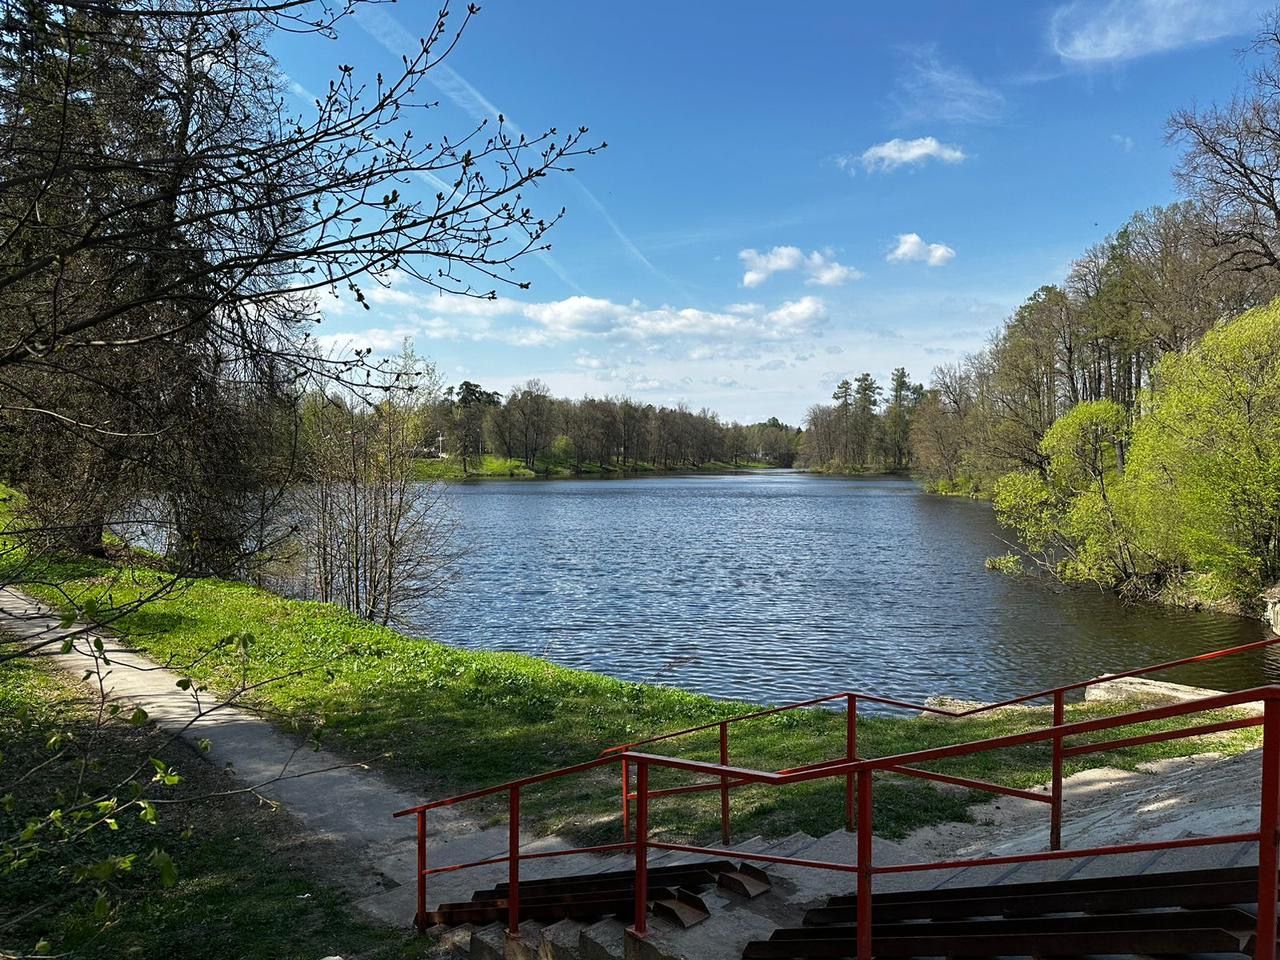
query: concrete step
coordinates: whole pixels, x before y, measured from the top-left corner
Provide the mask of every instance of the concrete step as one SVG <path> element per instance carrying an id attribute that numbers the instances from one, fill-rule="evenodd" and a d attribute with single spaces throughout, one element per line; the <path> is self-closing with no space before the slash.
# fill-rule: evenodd
<path id="1" fill-rule="evenodd" d="M 592 925 L 570 920 L 563 920 L 539 928 L 529 924 L 522 925 L 522 940 L 506 942 L 504 957 L 508 960 L 598 960 L 622 957 L 626 951 L 625 925 L 615 920 L 606 920 Z M 801 832 L 773 841 L 768 841 L 758 835 L 741 841 L 729 848 L 738 853 L 770 852 L 786 856 L 815 843 L 813 836 Z M 683 940 L 689 935 L 676 925 L 651 915 L 648 922 L 660 940 Z M 722 890 L 704 891 L 701 895 L 713 911 L 731 908 L 741 899 Z M 655 855 L 650 861 L 653 866 L 708 859 L 703 855 L 673 852 L 666 856 Z M 609 859 L 600 865 L 601 870 L 624 870 L 632 867 L 635 859 L 628 855 Z M 651 958 L 665 955 L 660 948 L 631 946 L 633 956 L 641 952 Z M 493 951 L 497 938 L 486 931 L 480 951 Z M 762 918 L 752 922 L 763 930 L 769 927 L 770 921 Z M 775 865 L 764 864 L 765 870 Z"/>
<path id="2" fill-rule="evenodd" d="M 578 960 L 582 957 L 581 948 L 581 935 L 588 925 L 577 920 L 565 919 L 547 925 L 542 930 L 537 956 L 539 960 Z"/>
<path id="3" fill-rule="evenodd" d="M 678 863 L 721 858 L 714 855 L 691 853 L 679 851 L 655 851 L 650 855 L 649 865 L 668 865 Z M 768 841 L 757 835 L 731 844 L 726 849 L 739 852 L 759 852 L 769 845 Z M 719 839 L 702 845 L 717 848 L 722 848 Z M 732 859 L 730 856 L 723 859 Z"/>
<path id="4" fill-rule="evenodd" d="M 505 928 L 503 924 L 494 923 L 474 929 L 470 938 L 469 955 L 472 960 L 505 960 L 506 936 Z"/>
<path id="5" fill-rule="evenodd" d="M 1163 851 L 1121 854 L 1099 855 L 1092 858 L 1078 870 L 1071 875 L 1071 879 L 1086 879 L 1094 877 L 1135 875 L 1161 869 L 1158 865 Z"/>
<path id="6" fill-rule="evenodd" d="M 796 907 L 811 905 L 832 895 L 852 892 L 856 883 L 854 875 L 847 872 L 817 869 L 785 864 L 771 864 L 766 868 L 774 885 L 774 892 L 784 901 Z M 835 830 L 807 845 L 797 856 L 811 860 L 853 864 L 856 859 L 856 835 L 842 830 Z M 873 838 L 873 861 L 884 864 L 911 862 L 914 858 L 898 844 L 881 838 Z M 925 879 L 929 874 L 885 874 L 877 879 L 878 889 L 910 889 L 933 885 Z"/>
<path id="7" fill-rule="evenodd" d="M 803 832 L 796 832 L 771 844 L 759 852 L 777 856 L 794 857 L 803 857 L 803 851 L 817 841 L 815 837 Z M 774 865 L 761 861 L 754 861 L 761 869 L 768 870 Z"/>
<path id="8" fill-rule="evenodd" d="M 1071 879 L 1079 875 L 1080 871 L 1093 861 L 1095 856 L 1034 862 L 1027 862 L 1017 865 L 1016 871 L 1011 873 L 1004 879 L 1003 883 L 1022 883 L 1055 881 Z"/>
<path id="9" fill-rule="evenodd" d="M 633 869 L 635 860 L 634 853 L 629 851 L 605 858 L 592 872 L 611 872 L 629 869 Z"/>
<path id="10" fill-rule="evenodd" d="M 1245 842 L 1182 848 L 1163 851 L 1161 855 L 1145 872 L 1164 872 L 1249 866 L 1257 863 L 1257 844 Z"/>
<path id="11" fill-rule="evenodd" d="M 957 869 L 936 881 L 931 889 L 947 889 L 959 887 L 972 887 L 995 886 L 1010 881 L 1023 864 L 998 864 L 996 865 L 975 865 Z"/>
<path id="12" fill-rule="evenodd" d="M 535 921 L 526 921 L 520 924 L 518 937 L 506 937 L 504 948 L 504 960 L 538 960 L 542 938 L 542 931 L 545 925 L 541 922 Z"/>
<path id="13" fill-rule="evenodd" d="M 749 900 L 718 890 L 710 890 L 700 895 L 710 912 L 706 920 L 686 929 L 661 917 L 649 916 L 648 933 L 644 940 L 627 937 L 625 960 L 727 960 L 741 956 L 743 948 L 750 940 L 767 938 L 779 923 L 758 911 L 762 901 L 770 899 L 767 895 L 755 900 Z"/>
<path id="14" fill-rule="evenodd" d="M 475 928 L 471 923 L 452 927 L 437 925 L 428 929 L 426 933 L 431 946 L 429 956 L 437 958 L 464 957 L 469 956 L 471 936 Z"/>
<path id="15" fill-rule="evenodd" d="M 579 953 L 582 960 L 623 960 L 626 940 L 625 925 L 620 921 L 609 918 L 584 927 L 581 931 L 579 939 Z"/>
<path id="16" fill-rule="evenodd" d="M 736 852 L 743 853 L 755 853 L 762 852 L 771 845 L 771 841 L 767 841 L 763 836 L 757 835 L 750 838 L 734 844 L 729 849 Z"/>

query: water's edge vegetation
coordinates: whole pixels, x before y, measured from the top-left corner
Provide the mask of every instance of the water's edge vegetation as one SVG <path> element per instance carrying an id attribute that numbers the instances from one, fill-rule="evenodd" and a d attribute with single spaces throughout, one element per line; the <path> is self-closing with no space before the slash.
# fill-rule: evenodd
<path id="1" fill-rule="evenodd" d="M 287 599 L 248 585 L 202 578 L 190 582 L 114 622 L 119 636 L 163 662 L 192 663 L 191 678 L 221 692 L 283 676 L 253 691 L 250 701 L 298 732 L 357 759 L 378 758 L 378 767 L 428 798 L 445 795 L 588 759 L 607 747 L 659 732 L 725 719 L 759 706 L 562 667 L 536 657 L 513 653 L 464 650 L 369 623 L 332 604 Z M 827 710 L 807 710 L 745 723 L 734 732 L 734 763 L 761 768 L 778 768 L 838 755 L 843 743 L 844 715 Z M 865 756 L 886 755 L 1043 725 L 1043 710 L 1027 709 L 956 721 L 903 716 L 862 716 L 858 741 Z M 563 782 L 525 798 L 531 829 L 564 832 L 584 841 L 607 838 L 617 831 L 614 773 L 589 776 L 593 784 Z M 793 803 L 783 808 L 766 790 L 735 793 L 735 825 L 744 831 L 772 834 L 830 829 L 839 823 L 839 785 L 816 783 L 793 787 Z M 885 835 L 898 836 L 927 824 L 960 817 L 976 797 L 907 780 L 882 792 L 876 821 Z M 88 602 L 102 612 L 156 586 L 160 575 L 146 568 L 107 571 L 87 568 L 62 583 L 76 607 Z M 940 768 L 1023 787 L 1045 782 L 1048 751 L 1034 750 L 944 764 Z M 714 826 L 715 803 L 683 798 L 655 812 L 655 829 L 665 833 L 681 823 L 681 836 L 707 836 Z M 1206 743 L 1156 744 L 1121 755 L 1101 754 L 1080 762 L 1076 769 L 1102 765 L 1132 766 L 1147 760 L 1206 749 Z M 667 745 L 667 750 L 702 759 L 716 759 L 715 737 L 696 735 Z M 1243 750 L 1257 739 L 1249 731 L 1210 738 L 1213 749 Z M 1069 707 L 1075 719 L 1131 709 L 1131 704 L 1078 704 Z M 73 607 L 53 590 L 32 584 L 30 592 L 66 609 Z"/>

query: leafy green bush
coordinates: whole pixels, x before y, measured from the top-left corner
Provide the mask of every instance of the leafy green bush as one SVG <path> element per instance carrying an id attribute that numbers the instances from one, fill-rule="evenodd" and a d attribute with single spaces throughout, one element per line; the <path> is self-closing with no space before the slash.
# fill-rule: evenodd
<path id="1" fill-rule="evenodd" d="M 1155 370 L 1156 388 L 1149 410 L 1137 423 L 1128 467 L 1135 490 L 1140 522 L 1176 560 L 1198 571 L 1211 573 L 1238 599 L 1253 600 L 1261 589 L 1280 580 L 1280 304 L 1279 300 L 1209 332 L 1197 346 L 1183 354 L 1166 354 Z"/>

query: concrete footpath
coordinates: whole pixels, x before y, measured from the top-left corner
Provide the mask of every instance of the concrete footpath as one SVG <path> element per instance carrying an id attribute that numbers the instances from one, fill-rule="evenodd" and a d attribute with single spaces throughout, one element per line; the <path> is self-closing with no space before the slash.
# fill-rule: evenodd
<path id="1" fill-rule="evenodd" d="M 99 673 L 108 698 L 144 709 L 155 724 L 195 745 L 206 738 L 211 744 L 201 760 L 229 770 L 240 783 L 282 806 L 314 837 L 336 843 L 361 866 L 354 871 L 344 864 L 343 879 L 355 877 L 357 904 L 381 920 L 397 925 L 410 925 L 414 916 L 415 818 L 392 819 L 392 813 L 430 799 L 407 793 L 368 768 L 322 749 L 316 750 L 244 708 L 220 705 L 210 692 L 200 695 L 178 688 L 181 675 L 120 644 L 120 640 L 76 622 L 64 628 L 57 613 L 12 589 L 0 589 L 0 631 L 21 642 L 52 640 L 38 654 L 44 662 L 78 680 L 89 670 L 93 686 Z M 455 809 L 431 811 L 428 822 L 430 866 L 441 866 L 504 855 L 507 849 L 507 826 L 484 829 Z M 444 874 L 428 882 L 429 904 L 468 898 L 473 890 L 505 878 L 505 867 L 492 866 Z M 553 836 L 523 845 L 526 852 L 564 848 L 570 845 Z M 574 870 L 588 871 L 599 857 L 573 857 Z M 109 665 L 95 651 L 94 637 L 101 638 Z M 73 638 L 71 652 L 60 652 L 66 636 Z M 553 865 L 557 857 L 535 863 Z M 535 875 L 527 866 L 522 874 Z"/>

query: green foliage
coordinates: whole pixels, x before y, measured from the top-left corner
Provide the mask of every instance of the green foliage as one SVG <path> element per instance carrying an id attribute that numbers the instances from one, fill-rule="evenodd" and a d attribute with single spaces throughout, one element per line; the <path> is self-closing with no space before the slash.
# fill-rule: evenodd
<path id="1" fill-rule="evenodd" d="M 1052 424 L 1040 444 L 1045 468 L 1008 474 L 997 483 L 994 500 L 999 520 L 1015 531 L 1029 553 L 1063 580 L 1142 590 L 1172 584 L 1163 595 L 1250 604 L 1261 589 L 1280 579 L 1280 303 L 1254 310 L 1206 334 L 1201 343 L 1185 352 L 1168 354 L 1156 367 L 1154 388 L 1129 437 L 1129 412 L 1109 399 L 1078 404 Z"/>
<path id="2" fill-rule="evenodd" d="M 1104 399 L 1078 404 L 1053 423 L 1041 441 L 1040 450 L 1048 459 L 1048 475 L 1057 488 L 1070 493 L 1096 489 L 1105 486 L 1107 479 L 1115 476 L 1118 463 L 1117 452 L 1128 439 L 1129 416 L 1126 410 L 1113 400 Z"/>
<path id="3" fill-rule="evenodd" d="M 1135 558 L 1136 535 L 1129 496 L 1120 469 L 1122 452 L 1128 442 L 1128 412 L 1119 404 L 1108 399 L 1080 403 L 1049 427 L 1039 446 L 1046 463 L 1042 471 L 1024 471 L 1005 475 L 996 484 L 994 502 L 1000 522 L 1016 532 L 1023 546 L 1041 565 L 1067 582 L 1086 582 L 1115 587 L 1132 581 L 1150 571 Z"/>
<path id="4" fill-rule="evenodd" d="M 1024 572 L 1022 557 L 1015 553 L 1010 552 L 1003 555 L 988 557 L 985 561 L 985 568 L 1012 576 Z"/>
<path id="5" fill-rule="evenodd" d="M 6 863 L 0 878 L 0 954 L 49 953 L 93 960 L 123 957 L 179 956 L 196 960 L 222 960 L 227 957 L 308 960 L 334 954 L 386 959 L 421 956 L 420 946 L 400 932 L 372 924 L 351 910 L 348 896 L 307 879 L 332 851 L 309 848 L 285 812 L 261 805 L 251 798 L 230 796 L 211 802 L 171 805 L 160 815 L 153 804 L 142 807 L 147 816 L 124 816 L 106 800 L 95 812 L 107 825 L 83 840 L 83 859 L 49 856 Z M 233 788 L 228 775 L 193 758 L 184 748 L 166 746 L 167 736 L 153 727 L 131 727 L 123 716 L 101 727 L 95 722 L 93 701 L 74 685 L 22 661 L 0 665 L 0 739 L 6 751 L 0 762 L 0 835 L 6 836 L 47 812 L 50 796 L 73 802 L 78 790 L 92 790 L 140 754 L 158 753 L 157 762 L 167 770 L 182 768 L 183 778 L 167 798 L 180 801 Z M 100 762 L 85 768 L 76 754 L 51 748 L 50 741 L 79 743 L 92 736 Z"/>
<path id="6" fill-rule="evenodd" d="M 927 493 L 943 496 L 960 496 L 978 499 L 988 499 L 991 495 L 991 491 L 985 487 L 981 478 L 970 476 L 958 476 L 953 479 L 945 477 L 932 478 L 925 476 L 920 479 Z"/>
<path id="7" fill-rule="evenodd" d="M 565 467 L 577 461 L 577 453 L 575 445 L 572 439 L 566 435 L 560 434 L 552 442 L 548 451 L 547 458 L 548 463 L 558 466 Z"/>
<path id="8" fill-rule="evenodd" d="M 1063 522 L 1062 506 L 1042 476 L 1031 470 L 1007 474 L 998 480 L 993 493 L 993 501 L 1000 523 L 1015 531 L 1024 547 L 1034 554 L 1044 554 L 1052 549 Z"/>
<path id="9" fill-rule="evenodd" d="M 465 473 L 461 460 L 455 456 L 438 459 L 417 459 L 414 466 L 414 478 L 420 480 L 441 480 L 534 478 L 536 474 L 527 468 L 521 460 L 486 454 L 470 461 Z"/>
<path id="10" fill-rule="evenodd" d="M 1179 562 L 1214 576 L 1237 598 L 1251 601 L 1260 589 L 1280 580 L 1280 304 L 1251 311 L 1207 334 L 1200 344 L 1185 353 L 1167 355 L 1156 369 L 1157 386 L 1149 411 L 1138 423 L 1128 470 L 1137 493 L 1141 521 Z"/>

